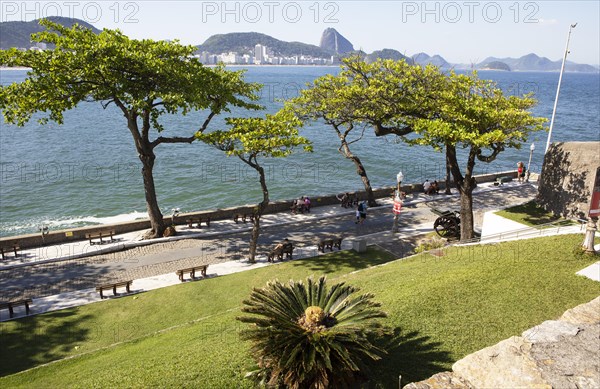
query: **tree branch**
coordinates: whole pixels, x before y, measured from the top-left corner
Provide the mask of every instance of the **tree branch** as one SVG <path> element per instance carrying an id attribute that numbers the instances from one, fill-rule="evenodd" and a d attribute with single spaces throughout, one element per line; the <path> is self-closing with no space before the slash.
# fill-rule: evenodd
<path id="1" fill-rule="evenodd" d="M 151 143 L 151 147 L 153 148 L 163 143 L 186 143 L 190 144 L 191 143 L 195 140 L 195 136 L 192 136 L 188 137 L 159 137 L 152 142 Z"/>
<path id="2" fill-rule="evenodd" d="M 476 156 L 478 160 L 484 162 L 489 163 L 495 160 L 497 156 L 500 152 L 504 151 L 504 145 L 502 144 L 498 144 L 496 145 L 492 144 L 491 146 L 492 150 L 492 154 L 488 156 L 486 156 L 482 155 L 482 150 L 478 148 Z"/>

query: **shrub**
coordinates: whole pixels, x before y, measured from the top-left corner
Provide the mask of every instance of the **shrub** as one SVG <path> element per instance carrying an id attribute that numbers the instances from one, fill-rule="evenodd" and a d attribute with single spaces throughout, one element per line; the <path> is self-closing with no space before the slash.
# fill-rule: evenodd
<path id="1" fill-rule="evenodd" d="M 287 285 L 276 280 L 268 282 L 264 288 L 255 288 L 241 310 L 252 315 L 237 317 L 240 321 L 252 324 L 250 328 L 242 331 L 241 338 L 252 342 L 251 352 L 256 361 L 258 369 L 246 375 L 260 383 L 275 387 L 284 386 L 291 388 L 342 388 L 367 378 L 366 362 L 379 360 L 385 351 L 372 343 L 373 337 L 388 332 L 377 321 L 387 315 L 379 309 L 380 304 L 373 302 L 370 294 L 357 295 L 358 288 L 339 283 L 327 288 L 325 277 L 321 277 L 315 282 L 311 277 L 305 282 L 290 281 Z"/>

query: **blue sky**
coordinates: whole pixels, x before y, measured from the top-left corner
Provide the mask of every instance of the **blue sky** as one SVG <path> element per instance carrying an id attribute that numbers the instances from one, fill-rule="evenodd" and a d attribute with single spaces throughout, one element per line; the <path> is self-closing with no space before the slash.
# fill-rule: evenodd
<path id="1" fill-rule="evenodd" d="M 133 38 L 177 39 L 186 44 L 200 44 L 210 36 L 219 33 L 256 31 L 284 40 L 318 44 L 323 30 L 332 26 L 352 42 L 354 46 L 368 52 L 391 47 L 410 56 L 417 53 L 440 54 L 451 63 L 464 63 L 479 62 L 489 56 L 504 57 L 518 57 L 532 52 L 556 60 L 562 59 L 570 23 L 578 23 L 571 36 L 569 60 L 580 63 L 600 64 L 600 1 L 337 1 L 116 1 L 44 1 L 30 2 L 1 0 L 1 21 L 27 20 L 50 15 L 73 16 L 87 21 L 100 28 L 118 28 Z"/>

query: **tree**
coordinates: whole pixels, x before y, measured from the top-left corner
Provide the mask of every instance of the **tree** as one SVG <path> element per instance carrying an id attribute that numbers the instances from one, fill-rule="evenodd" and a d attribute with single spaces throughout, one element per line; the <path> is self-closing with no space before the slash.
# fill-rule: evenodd
<path id="1" fill-rule="evenodd" d="M 380 308 L 380 304 L 372 301 L 373 296 L 369 294 L 357 295 L 359 289 L 343 283 L 327 286 L 325 277 L 320 277 L 317 282 L 308 277 L 306 283 L 291 281 L 286 285 L 276 280 L 267 283 L 266 288 L 255 288 L 242 308 L 242 312 L 250 315 L 238 317 L 240 321 L 251 324 L 251 328 L 241 331 L 242 338 L 252 343 L 251 352 L 258 365 L 258 369 L 248 375 L 266 385 L 277 387 L 281 385 L 291 388 L 341 388 L 348 387 L 367 376 L 366 361 L 379 359 L 386 352 L 372 343 L 372 335 L 383 335 L 386 331 L 376 320 L 387 316 Z"/>
<path id="2" fill-rule="evenodd" d="M 174 42 L 130 39 L 117 30 L 105 30 L 98 35 L 77 25 L 67 28 L 44 19 L 40 23 L 48 30 L 31 36 L 33 41 L 54 44 L 56 49 L 44 51 L 21 51 L 14 49 L 0 50 L 0 64 L 7 66 L 23 66 L 31 68 L 25 81 L 0 88 L 0 107 L 7 122 L 23 126 L 37 112 L 43 113 L 40 123 L 51 121 L 63 124 L 63 113 L 84 101 L 99 101 L 105 109 L 112 103 L 121 111 L 126 120 L 141 162 L 146 202 L 152 228 L 147 237 L 161 237 L 165 226 L 157 200 L 153 174 L 156 146 L 167 143 L 192 143 L 196 134 L 205 131 L 214 116 L 234 106 L 252 109 L 261 108 L 250 101 L 257 99 L 258 85 L 244 82 L 242 73 L 225 71 L 221 66 L 211 69 L 203 66 L 193 55 L 195 48 Z M 205 120 L 186 137 L 173 136 L 169 137 L 162 136 L 164 128 L 158 120 L 163 114 L 186 114 L 198 110 L 206 110 Z M 158 136 L 151 140 L 150 131 L 155 130 Z"/>
<path id="3" fill-rule="evenodd" d="M 359 157 L 350 150 L 350 145 L 362 139 L 366 127 L 373 127 L 377 136 L 392 134 L 402 136 L 411 133 L 410 121 L 416 117 L 426 117 L 427 108 L 433 103 L 427 99 L 428 90 L 442 77 L 430 66 L 426 67 L 412 66 L 403 61 L 380 60 L 367 64 L 358 55 L 343 59 L 341 72 L 337 75 L 328 75 L 318 78 L 307 90 L 302 90 L 299 96 L 287 102 L 288 106 L 299 114 L 303 119 L 321 120 L 334 129 L 341 143 L 338 150 L 345 157 L 353 162 L 365 188 L 370 206 L 377 206 L 365 168 Z M 354 130 L 361 131 L 359 135 L 350 141 L 349 137 Z"/>
<path id="4" fill-rule="evenodd" d="M 227 118 L 226 123 L 232 127 L 228 130 L 197 134 L 197 139 L 212 145 L 230 155 L 236 156 L 258 172 L 263 198 L 257 206 L 253 216 L 253 228 L 251 236 L 249 257 L 251 262 L 255 261 L 257 243 L 260 231 L 260 219 L 269 203 L 269 195 L 264 168 L 260 165 L 259 157 L 270 158 L 285 157 L 291 154 L 296 147 L 303 146 L 305 151 L 313 151 L 310 141 L 303 137 L 299 136 L 297 128 L 303 124 L 294 114 L 286 110 L 281 110 L 273 115 L 267 114 L 265 118 Z"/>
<path id="5" fill-rule="evenodd" d="M 428 145 L 437 150 L 446 150 L 446 159 L 460 195 L 461 211 L 461 241 L 474 238 L 474 228 L 472 202 L 472 193 L 476 185 L 473 175 L 476 160 L 488 163 L 493 161 L 506 148 L 520 148 L 522 143 L 527 141 L 529 134 L 533 131 L 542 130 L 545 118 L 534 117 L 528 110 L 537 103 L 530 95 L 521 97 L 515 96 L 505 96 L 493 81 L 479 79 L 476 72 L 464 76 L 451 72 L 446 78 L 442 88 L 436 91 L 436 104 L 426 118 L 417 118 L 410 123 L 418 137 L 406 141 L 412 144 Z M 465 149 L 468 154 L 464 175 L 459 166 L 456 149 Z"/>

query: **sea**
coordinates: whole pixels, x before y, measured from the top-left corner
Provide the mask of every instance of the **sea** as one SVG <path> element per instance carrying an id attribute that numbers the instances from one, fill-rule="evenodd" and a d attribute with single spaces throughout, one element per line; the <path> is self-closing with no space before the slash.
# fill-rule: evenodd
<path id="1" fill-rule="evenodd" d="M 98 102 L 86 102 L 65 113 L 64 124 L 39 125 L 34 119 L 22 127 L 0 123 L 0 237 L 38 232 L 44 226 L 52 230 L 133 220 L 147 217 L 140 163 L 122 113 L 113 104 L 104 109 Z M 189 212 L 258 203 L 262 198 L 256 172 L 235 157 L 227 157 L 220 151 L 201 143 L 187 144 L 162 144 L 155 149 L 157 156 L 154 172 L 157 196 L 163 214 L 170 215 L 174 209 Z M 353 164 L 339 153 L 339 141 L 334 130 L 319 122 L 304 125 L 300 132 L 314 143 L 314 151 L 308 154 L 300 150 L 287 158 L 263 158 L 271 200 L 293 199 L 302 196 L 316 196 L 364 189 Z M 445 176 L 444 155 L 428 147 L 410 147 L 393 136 L 375 137 L 371 129 L 363 132 L 356 131 L 356 138 L 363 137 L 351 145 L 351 149 L 362 161 L 373 187 L 393 186 L 398 172 L 404 173 L 404 183 L 420 183 L 426 180 L 443 180 Z M 564 73 L 551 141 L 600 141 L 600 74 Z M 300 90 L 320 76 L 338 73 L 338 67 L 298 66 L 254 66 L 246 69 L 245 80 L 263 84 L 260 102 L 266 108 L 259 112 L 233 110 L 214 119 L 209 129 L 225 129 L 223 118 L 229 116 L 258 116 L 276 112 L 286 99 L 297 96 Z M 533 93 L 538 103 L 532 111 L 534 115 L 551 118 L 559 77 L 559 73 L 480 71 L 478 76 L 495 81 L 509 96 Z M 531 156 L 531 172 L 540 172 L 548 133 L 543 131 L 533 134 L 520 149 L 506 149 L 491 163 L 476 162 L 476 174 L 515 170 L 519 160 L 528 165 Z M 198 112 L 186 116 L 172 115 L 163 118 L 166 135 L 189 136 L 200 127 L 206 113 Z M 27 70 L 0 70 L 0 83 L 4 85 L 24 81 Z M 536 150 L 529 151 L 533 142 Z"/>

